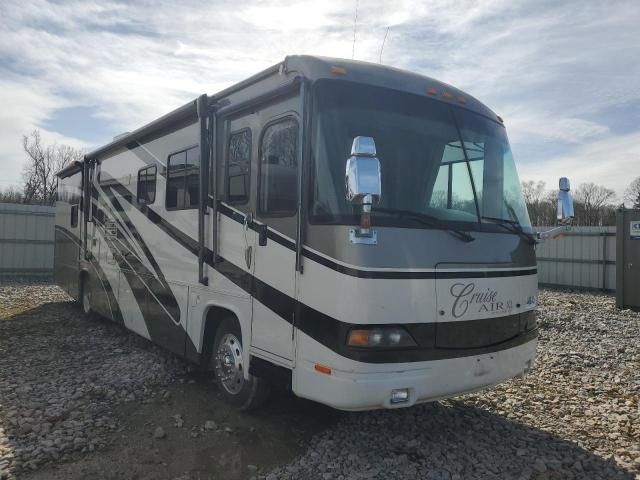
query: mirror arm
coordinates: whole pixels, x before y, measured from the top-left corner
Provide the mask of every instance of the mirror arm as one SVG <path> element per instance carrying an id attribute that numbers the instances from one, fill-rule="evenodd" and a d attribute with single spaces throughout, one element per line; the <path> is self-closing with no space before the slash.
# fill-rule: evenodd
<path id="1" fill-rule="evenodd" d="M 552 238 L 554 239 L 566 232 L 571 231 L 572 228 L 571 225 L 563 225 L 541 232 L 536 232 L 535 236 L 537 240 L 543 241 Z"/>

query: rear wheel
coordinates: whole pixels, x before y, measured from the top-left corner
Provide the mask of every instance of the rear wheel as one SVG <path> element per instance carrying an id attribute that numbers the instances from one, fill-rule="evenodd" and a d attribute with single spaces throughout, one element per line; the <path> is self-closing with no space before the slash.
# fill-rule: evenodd
<path id="1" fill-rule="evenodd" d="M 245 378 L 246 365 L 244 361 L 240 327 L 236 319 L 231 316 L 223 319 L 216 334 L 211 362 L 218 385 L 225 400 L 240 410 L 252 410 L 262 405 L 269 395 L 269 386 L 265 381 L 250 374 Z"/>
<path id="2" fill-rule="evenodd" d="M 81 288 L 81 304 L 84 315 L 88 318 L 92 316 L 91 301 L 91 291 L 89 287 L 88 282 L 85 276 L 82 281 Z"/>

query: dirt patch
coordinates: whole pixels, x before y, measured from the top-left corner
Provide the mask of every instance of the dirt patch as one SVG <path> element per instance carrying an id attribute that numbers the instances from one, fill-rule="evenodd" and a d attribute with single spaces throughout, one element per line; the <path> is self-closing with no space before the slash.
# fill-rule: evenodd
<path id="1" fill-rule="evenodd" d="M 267 405 L 255 414 L 243 414 L 229 408 L 219 397 L 216 386 L 199 378 L 156 390 L 153 400 L 141 404 L 132 402 L 114 409 L 114 420 L 121 426 L 114 434 L 107 447 L 98 452 L 74 462 L 47 467 L 34 473 L 21 475 L 20 478 L 32 480 L 59 479 L 135 479 L 139 480 L 172 478 L 205 480 L 226 479 L 247 479 L 289 462 L 304 451 L 306 445 L 313 436 L 336 421 L 340 413 L 317 404 L 300 400 L 284 392 L 276 392 Z M 159 426 L 165 434 L 161 439 L 153 435 Z"/>

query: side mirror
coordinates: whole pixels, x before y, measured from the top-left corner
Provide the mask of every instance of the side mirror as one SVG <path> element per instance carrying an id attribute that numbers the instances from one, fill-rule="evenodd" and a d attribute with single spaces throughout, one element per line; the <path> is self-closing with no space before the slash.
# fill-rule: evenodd
<path id="1" fill-rule="evenodd" d="M 570 192 L 570 183 L 568 177 L 561 177 L 559 181 L 558 203 L 557 212 L 557 218 L 560 223 L 565 224 L 570 223 L 574 216 L 573 198 Z"/>
<path id="2" fill-rule="evenodd" d="M 346 197 L 353 205 L 370 205 L 379 201 L 381 194 L 381 171 L 379 159 L 376 156 L 376 146 L 373 138 L 369 137 L 358 136 L 354 138 L 351 151 L 351 155 L 347 161 L 346 168 Z"/>
<path id="3" fill-rule="evenodd" d="M 370 227 L 370 216 L 372 204 L 379 202 L 382 191 L 380 160 L 377 157 L 375 142 L 372 137 L 358 136 L 354 138 L 351 150 L 351 154 L 346 163 L 346 199 L 353 204 L 362 206 L 360 228 L 353 231 L 351 238 L 352 243 L 366 243 L 375 244 L 375 234 Z M 368 242 L 362 239 L 369 239 Z"/>

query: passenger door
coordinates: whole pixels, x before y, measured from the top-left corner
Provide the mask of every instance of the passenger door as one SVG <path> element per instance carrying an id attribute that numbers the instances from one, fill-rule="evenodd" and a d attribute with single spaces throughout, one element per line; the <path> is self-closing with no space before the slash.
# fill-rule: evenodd
<path id="1" fill-rule="evenodd" d="M 256 198 L 253 204 L 255 215 L 254 225 L 253 270 L 254 274 L 252 336 L 252 349 L 274 362 L 289 366 L 293 363 L 294 354 L 293 329 L 296 279 L 295 264 L 295 245 L 297 214 L 299 139 L 300 123 L 297 114 L 290 112 L 277 114 L 273 107 L 262 112 L 263 126 L 260 133 L 257 154 L 257 171 Z M 279 105 L 281 112 L 284 105 Z"/>

